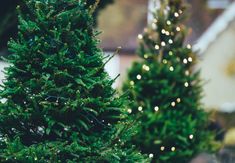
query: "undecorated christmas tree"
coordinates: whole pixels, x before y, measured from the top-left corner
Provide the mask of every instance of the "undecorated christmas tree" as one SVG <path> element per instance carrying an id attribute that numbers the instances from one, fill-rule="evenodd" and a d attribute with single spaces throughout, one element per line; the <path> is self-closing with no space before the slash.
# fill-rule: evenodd
<path id="1" fill-rule="evenodd" d="M 186 163 L 194 156 L 200 152 L 210 152 L 214 150 L 213 133 L 207 130 L 208 120 L 208 114 L 202 108 L 200 101 L 202 94 L 202 82 L 199 77 L 199 72 L 194 71 L 193 67 L 196 62 L 196 57 L 193 53 L 190 45 L 184 45 L 185 37 L 187 33 L 187 28 L 182 24 L 187 16 L 187 8 L 182 0 L 163 0 L 160 7 L 153 12 L 154 18 L 149 27 L 145 29 L 143 34 L 137 35 L 140 43 L 138 53 L 142 60 L 134 63 L 128 74 L 128 80 L 124 85 L 124 90 L 130 91 L 130 97 L 132 101 L 128 110 L 129 114 L 138 122 L 140 122 L 138 133 L 133 139 L 133 144 L 137 145 L 142 151 L 153 158 L 153 162 L 160 163 Z"/>
<path id="2" fill-rule="evenodd" d="M 0 106 L 0 162 L 19 163 L 44 163 L 48 162 L 53 163 L 76 163 L 80 162 L 84 163 L 107 162 L 146 162 L 149 160 L 131 147 L 124 144 L 132 134 L 132 123 L 127 122 L 123 106 L 125 99 L 117 96 L 116 92 L 112 88 L 113 81 L 104 70 L 105 64 L 102 51 L 96 46 L 99 42 L 96 37 L 99 34 L 93 30 L 93 20 L 91 15 L 95 8 L 85 8 L 85 0 L 32 0 L 26 2 L 26 10 L 29 12 L 24 14 L 19 11 L 19 28 L 18 39 L 9 41 L 9 49 L 12 54 L 9 58 L 11 65 L 6 71 L 6 78 L 0 92 L 1 101 Z"/>

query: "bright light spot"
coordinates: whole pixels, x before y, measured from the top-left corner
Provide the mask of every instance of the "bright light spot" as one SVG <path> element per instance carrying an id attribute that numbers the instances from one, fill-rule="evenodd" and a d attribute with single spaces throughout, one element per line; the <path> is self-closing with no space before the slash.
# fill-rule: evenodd
<path id="1" fill-rule="evenodd" d="M 178 97 L 176 101 L 179 103 L 181 102 L 181 99 L 179 98 Z"/>
<path id="2" fill-rule="evenodd" d="M 134 81 L 130 81 L 130 85 L 134 86 L 133 85 L 135 84 Z"/>
<path id="3" fill-rule="evenodd" d="M 195 136 L 191 134 L 190 136 L 189 134 L 189 139 L 193 139 L 194 137 Z"/>
<path id="4" fill-rule="evenodd" d="M 171 44 L 173 43 L 173 40 L 171 39 L 170 38 L 168 42 Z"/>
<path id="5" fill-rule="evenodd" d="M 161 46 L 166 46 L 166 44 L 163 40 L 161 43 Z"/>
<path id="6" fill-rule="evenodd" d="M 192 57 L 189 57 L 188 60 L 190 62 L 194 61 L 193 60 Z"/>
<path id="7" fill-rule="evenodd" d="M 156 112 L 159 111 L 159 107 L 157 106 L 155 106 L 154 109 Z"/>
<path id="8" fill-rule="evenodd" d="M 152 154 L 153 153 L 149 154 L 149 158 L 153 158 L 155 156 Z"/>
<path id="9" fill-rule="evenodd" d="M 173 147 L 172 146 L 171 151 L 175 151 L 176 149 L 177 148 Z"/>
<path id="10" fill-rule="evenodd" d="M 179 13 L 175 12 L 174 15 L 175 17 L 179 17 Z"/>
<path id="11" fill-rule="evenodd" d="M 182 29 L 180 27 L 176 27 L 176 31 L 180 32 L 179 31 Z"/>
<path id="12" fill-rule="evenodd" d="M 189 83 L 187 82 L 185 82 L 184 86 L 187 87 L 189 87 Z"/>
<path id="13" fill-rule="evenodd" d="M 171 25 L 171 21 L 167 20 L 167 25 Z"/>
<path id="14" fill-rule="evenodd" d="M 186 60 L 185 58 L 183 61 L 184 64 L 187 64 L 188 62 L 187 58 Z"/>
<path id="15" fill-rule="evenodd" d="M 162 145 L 160 148 L 161 151 L 164 151 L 165 149 L 164 145 L 163 147 Z"/>
<path id="16" fill-rule="evenodd" d="M 175 101 L 174 103 L 173 101 L 171 104 L 172 107 L 175 107 L 176 105 Z"/>
<path id="17" fill-rule="evenodd" d="M 128 109 L 127 112 L 131 114 L 132 113 L 132 109 Z"/>
<path id="18" fill-rule="evenodd" d="M 141 107 L 140 105 L 138 108 L 138 111 L 142 111 L 143 109 L 142 105 Z"/>
<path id="19" fill-rule="evenodd" d="M 142 77 L 142 76 L 138 74 L 136 77 L 139 81 Z"/>
<path id="20" fill-rule="evenodd" d="M 143 39 L 143 35 L 141 34 L 139 34 L 138 37 L 138 39 L 141 39 L 139 40 Z"/>
<path id="21" fill-rule="evenodd" d="M 174 67 L 172 65 L 169 69 L 170 71 L 174 71 Z"/>
<path id="22" fill-rule="evenodd" d="M 155 45 L 155 49 L 158 50 L 160 49 L 159 45 Z"/>

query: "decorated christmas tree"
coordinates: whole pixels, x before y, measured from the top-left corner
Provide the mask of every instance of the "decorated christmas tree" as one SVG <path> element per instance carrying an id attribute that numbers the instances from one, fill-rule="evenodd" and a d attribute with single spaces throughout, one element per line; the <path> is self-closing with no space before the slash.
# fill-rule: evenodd
<path id="1" fill-rule="evenodd" d="M 1 2 L 0 11 L 0 50 L 5 49 L 7 46 L 7 41 L 8 41 L 10 37 L 16 37 L 17 31 L 17 23 L 18 25 L 17 18 L 17 14 L 15 9 L 17 5 L 19 5 L 23 6 L 22 8 L 24 8 L 24 2 L 23 1 L 25 0 L 9 0 Z M 96 19 L 100 11 L 106 7 L 108 5 L 114 2 L 114 0 L 101 0 L 99 5 L 95 11 L 94 12 L 95 20 L 95 24 L 97 24 L 97 23 Z M 87 4 L 86 6 L 88 7 L 96 2 L 96 0 L 87 0 Z"/>
<path id="2" fill-rule="evenodd" d="M 169 163 L 175 162 L 178 163 L 186 163 L 194 156 L 200 152 L 210 152 L 214 150 L 213 139 L 213 133 L 207 130 L 208 120 L 208 114 L 202 108 L 200 101 L 202 94 L 202 82 L 199 77 L 199 72 L 193 68 L 196 62 L 196 57 L 191 48 L 191 45 L 185 45 L 184 41 L 188 31 L 183 24 L 187 16 L 187 7 L 182 0 L 163 0 L 159 8 L 156 8 L 153 14 L 154 19 L 145 30 L 143 34 L 138 35 L 139 43 L 138 53 L 142 60 L 134 63 L 128 74 L 128 80 L 124 85 L 124 90 L 130 91 L 130 97 L 132 101 L 128 110 L 129 114 L 132 115 L 133 119 L 140 123 L 138 133 L 133 139 L 133 144 L 137 145 L 142 151 L 153 158 L 153 162 L 160 163 L 164 162 Z"/>
<path id="3" fill-rule="evenodd" d="M 9 58 L 10 66 L 6 70 L 6 78 L 0 92 L 1 101 L 0 106 L 0 162 L 31 163 L 35 162 L 40 163 L 51 162 L 49 163 L 108 162 L 144 162 L 149 161 L 142 155 L 133 149 L 133 146 L 127 146 L 125 143 L 133 133 L 133 125 L 127 121 L 123 105 L 126 100 L 122 97 L 118 97 L 116 92 L 112 88 L 113 81 L 104 70 L 104 66 L 109 58 L 104 61 L 103 52 L 97 47 L 99 42 L 96 37 L 99 33 L 93 30 L 93 20 L 91 15 L 98 2 L 91 8 L 87 9 L 85 5 L 85 0 L 32 0 L 25 3 L 27 13 L 23 14 L 18 6 L 19 14 L 19 28 L 18 39 L 9 41 L 9 49 L 12 54 Z"/>

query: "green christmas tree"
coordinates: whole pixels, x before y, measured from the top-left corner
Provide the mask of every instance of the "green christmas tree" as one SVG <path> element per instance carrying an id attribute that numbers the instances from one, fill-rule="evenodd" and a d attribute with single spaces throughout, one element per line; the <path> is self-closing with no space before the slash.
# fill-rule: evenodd
<path id="1" fill-rule="evenodd" d="M 19 163 L 44 163 L 48 162 L 53 163 L 66 163 L 115 162 L 145 162 L 149 160 L 135 150 L 133 146 L 128 146 L 124 143 L 133 135 L 132 124 L 127 121 L 123 106 L 126 100 L 122 97 L 118 97 L 116 92 L 112 88 L 113 81 L 104 70 L 104 66 L 107 61 L 104 62 L 103 53 L 97 46 L 99 42 L 96 37 L 99 33 L 93 30 L 93 20 L 91 15 L 97 3 L 93 7 L 88 9 L 85 5 L 85 0 L 32 0 L 25 3 L 27 13 L 23 14 L 18 6 L 19 14 L 19 28 L 18 39 L 9 41 L 9 49 L 12 54 L 9 58 L 11 66 L 6 69 L 6 78 L 0 92 L 1 101 L 0 106 L 0 162 Z"/>
<path id="2" fill-rule="evenodd" d="M 7 0 L 1 2 L 0 11 L 0 50 L 5 49 L 6 49 L 7 45 L 7 41 L 8 41 L 10 37 L 16 37 L 18 29 L 17 28 L 17 23 L 18 25 L 17 18 L 17 14 L 15 9 L 17 5 L 19 5 L 23 6 L 22 8 L 24 8 L 24 2 L 23 1 L 25 0 Z M 98 7 L 97 8 L 94 13 L 95 18 L 95 24 L 97 24 L 97 20 L 96 22 L 97 16 L 98 16 L 100 11 L 106 7 L 108 5 L 114 2 L 114 0 L 101 0 Z M 92 5 L 97 1 L 95 0 L 87 0 L 87 4 L 86 6 L 88 7 Z"/>
<path id="3" fill-rule="evenodd" d="M 175 162 L 178 163 L 186 163 L 194 156 L 200 152 L 210 152 L 214 150 L 213 133 L 207 130 L 208 120 L 208 114 L 202 108 L 200 101 L 202 94 L 202 82 L 199 77 L 199 72 L 195 72 L 193 68 L 196 62 L 196 57 L 193 53 L 190 45 L 183 45 L 188 29 L 182 24 L 187 16 L 187 7 L 182 0 L 168 0 L 166 1 L 161 1 L 161 7 L 152 13 L 154 18 L 149 27 L 145 29 L 143 34 L 137 35 L 140 43 L 138 53 L 142 60 L 134 63 L 128 74 L 128 80 L 124 85 L 124 91 L 129 90 L 132 102 L 128 110 L 129 114 L 137 121 L 141 123 L 138 130 L 138 134 L 133 139 L 133 144 L 136 144 L 142 151 L 153 158 L 153 162 L 160 163 L 164 162 L 169 163 Z"/>

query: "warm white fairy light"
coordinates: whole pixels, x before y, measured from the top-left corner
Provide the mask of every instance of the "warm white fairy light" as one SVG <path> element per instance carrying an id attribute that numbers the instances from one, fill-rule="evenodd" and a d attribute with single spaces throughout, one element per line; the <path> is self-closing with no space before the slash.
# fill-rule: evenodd
<path id="1" fill-rule="evenodd" d="M 176 101 L 179 103 L 181 102 L 181 99 L 179 98 L 178 97 Z"/>
<path id="2" fill-rule="evenodd" d="M 141 34 L 139 34 L 138 37 L 138 39 L 142 40 L 143 39 L 143 35 Z"/>
<path id="3" fill-rule="evenodd" d="M 165 32 L 165 29 L 162 29 L 161 32 L 163 34 L 165 34 L 166 30 Z"/>
<path id="4" fill-rule="evenodd" d="M 139 81 L 142 77 L 139 73 L 136 77 Z"/>
<path id="5" fill-rule="evenodd" d="M 188 63 L 188 60 L 187 59 L 183 59 L 183 63 L 186 64 Z"/>
<path id="6" fill-rule="evenodd" d="M 180 27 L 176 27 L 176 31 L 180 32 L 179 31 L 182 29 Z"/>
<path id="7" fill-rule="evenodd" d="M 147 59 L 148 57 L 148 55 L 146 54 L 144 54 L 144 58 Z"/>
<path id="8" fill-rule="evenodd" d="M 154 30 L 157 29 L 157 25 L 154 23 L 152 23 L 152 27 Z"/>
<path id="9" fill-rule="evenodd" d="M 157 19 L 153 19 L 153 22 L 156 23 L 159 21 Z"/>
<path id="10" fill-rule="evenodd" d="M 171 150 L 172 151 L 174 152 L 176 149 L 175 147 L 172 147 Z"/>
<path id="11" fill-rule="evenodd" d="M 173 52 L 171 51 L 169 51 L 169 55 L 172 56 L 173 54 Z"/>
<path id="12" fill-rule="evenodd" d="M 160 49 L 160 46 L 159 45 L 155 45 L 155 49 L 158 50 Z"/>
<path id="13" fill-rule="evenodd" d="M 132 113 L 132 109 L 128 109 L 127 112 L 131 114 Z"/>
<path id="14" fill-rule="evenodd" d="M 175 102 L 171 102 L 171 106 L 174 107 L 176 106 L 176 103 Z"/>
<path id="15" fill-rule="evenodd" d="M 189 83 L 187 82 L 185 82 L 184 85 L 185 87 L 189 87 Z"/>
<path id="16" fill-rule="evenodd" d="M 149 154 L 149 158 L 153 158 L 155 156 L 152 154 L 153 153 Z"/>
<path id="17" fill-rule="evenodd" d="M 130 85 L 133 86 L 135 84 L 134 81 L 130 81 Z"/>
<path id="18" fill-rule="evenodd" d="M 171 32 L 167 31 L 166 30 L 165 35 L 169 36 L 171 34 L 169 33 Z"/>
<path id="19" fill-rule="evenodd" d="M 166 64 L 169 62 L 165 59 L 163 59 L 163 63 Z"/>
<path id="20" fill-rule="evenodd" d="M 171 21 L 169 20 L 167 20 L 167 25 L 171 25 Z"/>
<path id="21" fill-rule="evenodd" d="M 173 43 L 173 40 L 171 39 L 170 38 L 168 42 L 171 44 Z"/>
<path id="22" fill-rule="evenodd" d="M 174 71 L 174 67 L 172 66 L 170 66 L 169 70 L 172 71 Z"/>
<path id="23" fill-rule="evenodd" d="M 189 43 L 187 46 L 188 49 L 191 49 L 192 47 Z"/>
<path id="24" fill-rule="evenodd" d="M 150 67 L 144 64 L 142 67 L 144 70 L 149 71 L 150 69 Z"/>
<path id="25" fill-rule="evenodd" d="M 179 13 L 175 12 L 174 15 L 175 17 L 179 17 Z"/>
<path id="26" fill-rule="evenodd" d="M 139 112 L 143 111 L 143 107 L 141 106 L 139 106 L 138 109 L 138 111 L 141 111 Z"/>
<path id="27" fill-rule="evenodd" d="M 157 106 L 155 106 L 154 109 L 157 113 L 159 111 L 159 107 Z"/>
<path id="28" fill-rule="evenodd" d="M 186 70 L 185 73 L 185 75 L 189 76 L 188 75 L 190 74 L 189 70 Z"/>
<path id="29" fill-rule="evenodd" d="M 192 57 L 189 57 L 188 60 L 190 62 L 194 61 L 193 60 Z"/>
<path id="30" fill-rule="evenodd" d="M 162 45 L 163 47 L 167 45 L 166 44 L 163 40 L 161 43 L 161 47 Z"/>
<path id="31" fill-rule="evenodd" d="M 179 13 L 182 14 L 184 12 L 181 10 L 179 10 Z"/>
<path id="32" fill-rule="evenodd" d="M 193 139 L 194 137 L 194 135 L 192 133 L 190 136 L 189 134 L 189 139 Z"/>
<path id="33" fill-rule="evenodd" d="M 163 147 L 162 145 L 160 148 L 161 151 L 164 151 L 165 149 L 164 145 Z"/>

